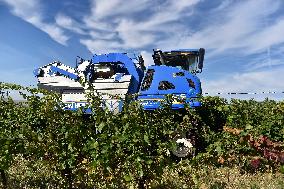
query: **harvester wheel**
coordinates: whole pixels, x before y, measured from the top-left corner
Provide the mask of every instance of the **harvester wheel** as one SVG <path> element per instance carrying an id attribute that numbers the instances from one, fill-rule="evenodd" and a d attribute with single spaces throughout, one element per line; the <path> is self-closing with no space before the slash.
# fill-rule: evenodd
<path id="1" fill-rule="evenodd" d="M 184 133 L 179 132 L 175 135 L 174 140 L 176 142 L 176 146 L 173 150 L 172 148 L 172 154 L 177 157 L 180 158 L 192 157 L 195 156 L 195 152 L 196 146 L 195 147 L 196 142 L 196 138 L 194 134 L 193 134 L 189 131 L 187 132 L 182 132 Z"/>

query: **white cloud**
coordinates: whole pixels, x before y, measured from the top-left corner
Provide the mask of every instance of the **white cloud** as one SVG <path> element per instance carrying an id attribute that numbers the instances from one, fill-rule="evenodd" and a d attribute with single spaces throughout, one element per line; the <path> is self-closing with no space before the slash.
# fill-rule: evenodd
<path id="1" fill-rule="evenodd" d="M 281 1 L 277 0 L 273 2 L 266 0 L 256 0 L 241 2 L 235 2 L 228 0 L 222 2 L 219 6 L 208 11 L 214 19 L 208 19 L 206 23 L 201 23 L 201 29 L 194 31 L 194 26 L 190 27 L 185 20 L 194 13 L 194 6 L 201 1 L 199 0 L 167 1 L 160 4 L 147 0 L 135 0 L 130 3 L 126 3 L 121 0 L 114 0 L 110 2 L 92 0 L 91 14 L 85 17 L 84 21 L 86 27 L 90 30 L 88 39 L 81 39 L 81 43 L 91 50 L 100 48 L 105 49 L 139 49 L 143 50 L 147 47 L 166 49 L 187 48 L 196 47 L 194 48 L 204 47 L 209 50 L 207 54 L 207 59 L 213 56 L 218 56 L 226 52 L 227 50 L 238 49 L 238 53 L 246 55 L 256 53 L 263 51 L 270 46 L 283 43 L 284 39 L 281 35 L 284 23 L 282 18 L 272 22 L 266 23 L 266 19 L 281 7 Z M 137 20 L 135 14 L 143 14 L 143 9 L 147 14 L 142 20 Z M 155 10 L 151 13 L 147 10 Z M 99 33 L 94 30 L 101 30 Z"/>
<path id="2" fill-rule="evenodd" d="M 198 3 L 208 3 L 203 0 L 158 1 L 144 0 L 134 0 L 126 2 L 122 0 L 91 0 L 90 12 L 84 16 L 80 23 L 63 12 L 56 14 L 54 23 L 45 22 L 44 14 L 39 0 L 1 0 L 10 6 L 13 14 L 27 21 L 45 32 L 53 39 L 62 44 L 66 44 L 69 38 L 65 33 L 65 29 L 80 35 L 79 41 L 91 51 L 97 53 L 104 53 L 114 51 L 140 50 L 145 60 L 145 65 L 153 64 L 151 53 L 146 51 L 149 47 L 165 49 L 196 48 L 204 47 L 207 51 L 206 62 L 210 63 L 211 58 L 220 59 L 229 53 L 233 52 L 240 57 L 250 55 L 256 55 L 238 67 L 240 73 L 233 73 L 230 69 L 228 74 L 210 81 L 203 82 L 204 90 L 211 92 L 251 91 L 282 89 L 283 87 L 278 81 L 284 80 L 282 72 L 284 71 L 283 65 L 284 23 L 283 13 L 280 17 L 278 10 L 284 6 L 283 1 L 279 0 L 272 1 L 268 0 L 259 0 L 241 1 L 225 0 L 216 7 L 209 8 L 196 13 Z M 278 53 L 271 56 L 267 54 L 268 49 L 272 49 L 279 45 Z M 260 71 L 265 68 L 271 68 L 270 70 Z M 279 66 L 277 70 L 272 66 Z M 190 19 L 195 21 L 189 23 Z"/>
<path id="3" fill-rule="evenodd" d="M 41 7 L 40 2 L 39 0 L 0 0 L 4 2 L 10 7 L 13 14 L 32 24 L 36 27 L 48 34 L 52 39 L 63 45 L 66 45 L 67 41 L 69 38 L 60 27 L 53 23 L 47 23 L 43 21 L 43 16 Z"/>
<path id="4" fill-rule="evenodd" d="M 265 68 L 269 67 L 276 66 L 284 65 L 284 62 L 281 60 L 277 59 L 273 59 L 271 60 L 264 61 L 262 62 L 256 63 L 252 69 L 250 70 L 255 70 L 261 68 Z"/>
<path id="5" fill-rule="evenodd" d="M 122 18 L 129 17 L 131 17 L 133 13 L 136 13 L 143 10 L 147 10 L 147 6 L 148 8 L 153 2 L 150 0 L 134 0 L 126 2 L 122 0 L 112 0 L 108 1 L 94 0 L 90 0 L 91 4 L 91 10 L 90 14 L 85 16 L 84 21 L 85 24 L 87 28 L 92 29 L 98 29 L 108 31 L 114 31 L 114 26 L 113 22 L 116 22 Z"/>
<path id="6" fill-rule="evenodd" d="M 40 8 L 38 0 L 32 0 L 28 1 L 22 0 L 12 0 L 14 1 L 6 0 L 0 0 L 8 4 L 12 9 L 13 14 L 14 14 L 20 17 L 24 17 L 26 19 L 36 16 L 35 12 L 33 11 Z"/>
<path id="7" fill-rule="evenodd" d="M 212 55 L 219 55 L 225 52 L 229 49 L 239 49 L 239 53 L 255 53 L 268 47 L 266 46 L 282 43 L 284 39 L 279 31 L 283 30 L 283 24 L 281 18 L 276 22 L 269 23 L 266 27 L 265 19 L 279 9 L 281 5 L 280 1 L 276 1 L 272 2 L 267 0 L 256 0 L 234 3 L 230 0 L 225 1 L 216 8 L 212 10 L 213 16 L 218 19 L 212 19 L 199 30 L 194 32 L 194 28 L 189 28 L 186 22 L 180 22 L 181 19 L 194 13 L 193 7 L 201 0 L 166 1 L 160 5 L 147 1 L 132 1 L 132 3 L 125 3 L 119 0 L 115 0 L 110 3 L 103 1 L 93 1 L 91 14 L 85 17 L 85 23 L 90 30 L 99 29 L 105 32 L 96 33 L 90 32 L 91 40 L 106 40 L 104 44 L 121 49 L 142 49 L 147 46 L 159 47 L 165 49 L 196 47 L 204 47 L 210 50 L 209 57 Z M 149 14 L 145 19 L 137 21 L 129 15 L 145 10 L 153 9 L 156 5 L 154 14 Z M 85 40 L 81 40 L 90 50 L 96 48 L 97 42 L 92 42 L 86 43 Z M 121 41 L 109 40 L 119 37 Z M 272 38 L 271 34 L 275 34 Z"/>
<path id="8" fill-rule="evenodd" d="M 50 37 L 59 43 L 63 45 L 66 45 L 67 40 L 69 39 L 64 33 L 62 29 L 53 24 L 48 24 L 40 23 L 36 25 L 39 27 L 40 27 L 40 29 L 47 33 Z"/>
<path id="9" fill-rule="evenodd" d="M 158 47 L 162 49 L 194 48 L 205 47 L 207 50 L 206 61 L 209 62 L 212 56 L 221 57 L 228 52 L 233 52 L 239 56 L 243 56 L 255 54 L 260 58 L 252 60 L 246 61 L 238 69 L 246 71 L 238 73 L 224 74 L 218 78 L 208 81 L 203 82 L 204 91 L 211 92 L 243 92 L 275 90 L 281 90 L 283 85 L 278 83 L 282 78 L 275 78 L 275 75 L 281 75 L 284 68 L 271 70 L 274 66 L 283 64 L 279 57 L 267 58 L 267 49 L 274 45 L 278 45 L 282 43 L 284 39 L 281 35 L 284 31 L 283 24 L 283 18 L 276 17 L 277 19 L 267 22 L 268 18 L 278 10 L 282 5 L 280 1 L 256 0 L 237 2 L 229 0 L 223 2 L 219 6 L 208 11 L 211 17 L 205 21 L 203 19 L 199 30 L 195 30 L 189 26 L 186 22 L 180 22 L 181 19 L 194 13 L 193 7 L 199 2 L 198 0 L 188 1 L 169 1 L 156 7 L 154 13 L 149 15 L 144 19 L 138 21 L 131 17 L 124 15 L 134 14 L 136 10 L 132 5 L 127 7 L 131 13 L 123 14 L 125 11 L 125 4 L 116 0 L 109 4 L 105 2 L 97 1 L 93 5 L 92 14 L 86 17 L 85 21 L 92 21 L 87 24 L 90 29 L 101 29 L 105 32 L 90 32 L 91 39 L 80 41 L 89 48 L 93 52 L 103 50 L 107 52 L 114 50 L 127 49 L 142 49 L 147 46 Z M 145 64 L 149 65 L 153 64 L 151 53 L 143 50 L 141 53 L 145 60 Z M 145 0 L 143 9 L 151 9 Z M 267 67 L 271 69 L 264 71 L 258 71 Z M 112 18 L 110 22 L 106 22 L 107 18 Z M 121 41 L 113 40 L 119 37 Z"/>
<path id="10" fill-rule="evenodd" d="M 200 31 L 197 31 L 190 36 L 177 40 L 171 46 L 180 46 L 184 47 L 193 46 L 199 47 L 203 46 L 212 51 L 211 55 L 220 55 L 228 50 L 235 49 L 241 50 L 240 53 L 249 54 L 256 53 L 261 50 L 265 50 L 268 46 L 278 44 L 283 42 L 283 37 L 280 36 L 283 30 L 283 19 L 281 18 L 275 22 L 266 23 L 266 19 L 272 14 L 279 9 L 282 5 L 280 1 L 256 0 L 249 1 L 242 1 L 222 11 L 221 10 L 214 15 L 215 19 L 210 20 Z"/>
<path id="11" fill-rule="evenodd" d="M 268 27 L 262 30 L 254 35 L 253 34 L 249 40 L 248 38 L 248 45 L 249 49 L 253 52 L 258 52 L 256 51 L 264 50 L 269 47 L 273 45 L 276 45 L 284 43 L 283 33 L 284 31 L 284 17 L 280 17 L 275 23 L 272 24 Z"/>
<path id="12" fill-rule="evenodd" d="M 263 53 L 259 55 L 255 58 L 250 60 L 244 67 L 246 71 L 259 71 L 262 69 L 270 69 L 275 67 L 276 66 L 284 66 L 284 62 L 283 60 L 284 56 L 279 55 L 278 52 L 273 52 L 273 55 L 271 55 L 271 50 L 272 49 L 268 48 L 266 53 Z M 277 57 L 274 57 L 275 56 Z"/>
<path id="13" fill-rule="evenodd" d="M 156 35 L 153 33 L 147 33 L 147 29 L 141 30 L 140 29 L 141 26 L 137 26 L 137 28 L 135 28 L 135 24 L 131 21 L 123 20 L 121 20 L 119 24 L 116 28 L 115 30 L 117 31 L 120 38 L 122 39 L 123 43 L 122 45 L 127 48 L 140 48 L 153 43 L 154 40 L 155 42 Z"/>
<path id="14" fill-rule="evenodd" d="M 211 80 L 202 82 L 204 92 L 209 92 L 213 93 L 220 92 L 252 92 L 275 91 L 279 91 L 283 90 L 283 83 L 278 81 L 284 81 L 284 67 L 276 69 L 272 69 L 264 71 L 257 71 L 241 73 L 237 73 L 223 74 L 221 78 Z"/>
<path id="15" fill-rule="evenodd" d="M 209 50 L 207 58 L 213 55 L 219 55 L 225 52 L 229 49 L 241 49 L 239 53 L 249 54 L 263 51 L 270 46 L 284 43 L 284 39 L 281 34 L 284 29 L 284 18 L 279 18 L 275 20 L 269 20 L 268 17 L 280 8 L 284 4 L 279 0 L 274 1 L 264 0 L 241 1 L 235 2 L 231 0 L 222 1 L 218 7 L 206 10 L 215 19 L 202 19 L 200 23 L 201 27 L 197 32 L 194 26 L 189 26 L 184 18 L 187 18 L 195 12 L 194 6 L 203 1 L 199 0 L 165 1 L 161 2 L 148 0 L 135 0 L 127 2 L 120 0 L 103 1 L 97 0 L 90 0 L 91 4 L 90 13 L 83 18 L 83 23 L 79 23 L 65 14 L 59 12 L 55 17 L 55 23 L 44 23 L 42 7 L 40 5 L 40 0 L 0 0 L 6 2 L 11 8 L 13 13 L 34 25 L 45 32 L 53 39 L 62 44 L 66 44 L 69 38 L 65 33 L 64 29 L 86 36 L 78 40 L 90 50 L 99 48 L 110 49 L 142 49 L 148 46 L 157 47 L 164 49 L 170 49 L 194 47 L 204 47 Z"/>
<path id="16" fill-rule="evenodd" d="M 98 38 L 102 40 L 115 40 L 115 39 L 117 35 L 117 33 L 110 31 L 101 31 L 91 30 L 90 32 L 89 30 L 89 35 L 90 35 L 92 39 L 94 39 Z"/>
<path id="17" fill-rule="evenodd" d="M 123 15 L 127 15 L 144 10 L 153 4 L 153 2 L 149 0 L 134 0 L 127 2 L 120 0 L 103 1 L 97 0 L 92 0 L 91 3 L 91 15 L 93 16 L 94 20 L 99 20 L 108 17 L 116 15 L 123 16 Z"/>
<path id="18" fill-rule="evenodd" d="M 87 33 L 82 29 L 84 28 L 80 26 L 80 24 L 75 21 L 70 17 L 61 13 L 60 13 L 56 15 L 55 20 L 57 25 L 61 27 L 72 31 L 76 33 L 84 35 L 85 34 Z"/>
<path id="19" fill-rule="evenodd" d="M 177 22 L 180 18 L 186 14 L 191 14 L 191 8 L 201 0 L 164 1 L 166 2 L 159 4 L 149 0 L 136 0 L 125 3 L 123 0 L 114 0 L 110 2 L 98 1 L 93 1 L 90 15 L 86 16 L 84 20 L 86 25 L 90 30 L 91 39 L 81 40 L 82 43 L 88 47 L 91 51 L 95 48 L 102 46 L 100 45 L 110 46 L 110 49 L 142 49 L 147 46 L 153 45 L 160 39 L 162 35 L 172 35 L 184 26 Z M 144 19 L 140 20 L 135 19 L 135 14 L 143 14 L 143 13 L 147 14 Z M 118 38 L 120 42 L 116 40 L 109 41 L 110 37 L 114 37 Z M 92 32 L 98 29 L 104 32 Z M 149 10 L 155 10 L 151 14 Z M 171 38 L 163 39 L 164 40 L 168 40 Z"/>
<path id="20" fill-rule="evenodd" d="M 219 4 L 221 5 L 219 5 L 214 9 L 212 10 L 215 12 L 222 11 L 227 8 L 229 8 L 227 7 L 233 3 L 233 0 L 224 0 Z"/>
<path id="21" fill-rule="evenodd" d="M 163 23 L 164 24 L 174 21 L 179 21 L 180 18 L 192 14 L 192 12 L 190 8 L 191 7 L 197 4 L 200 0 L 181 0 L 179 1 L 168 1 L 167 3 L 160 5 L 158 9 L 155 13 L 145 21 L 143 22 L 139 22 L 136 24 L 139 29 L 140 30 L 161 31 L 168 32 L 166 31 L 171 31 L 171 27 L 163 27 Z M 175 24 L 171 23 L 173 28 Z M 135 26 L 134 29 L 136 28 Z"/>
<path id="22" fill-rule="evenodd" d="M 87 47 L 93 53 L 101 53 L 114 52 L 119 51 L 119 43 L 114 41 L 109 42 L 109 44 L 106 40 L 96 39 L 97 40 L 91 39 L 81 39 L 80 42 Z"/>

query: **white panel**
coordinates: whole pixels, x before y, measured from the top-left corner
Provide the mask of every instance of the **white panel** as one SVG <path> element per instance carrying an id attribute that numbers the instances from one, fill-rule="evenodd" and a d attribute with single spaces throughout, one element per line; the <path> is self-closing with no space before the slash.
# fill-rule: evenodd
<path id="1" fill-rule="evenodd" d="M 80 71 L 85 71 L 86 69 L 90 64 L 90 62 L 88 61 L 84 61 L 83 63 L 79 64 L 77 69 Z"/>
<path id="2" fill-rule="evenodd" d="M 122 94 L 125 95 L 128 91 L 128 89 L 114 89 L 112 90 L 95 90 L 99 93 L 106 93 L 112 95 Z"/>
<path id="3" fill-rule="evenodd" d="M 85 94 L 81 93 L 70 93 L 68 94 L 62 94 L 62 101 L 65 102 L 75 101 L 77 102 L 82 101 L 86 101 L 87 99 Z"/>
<path id="4" fill-rule="evenodd" d="M 51 77 L 38 77 L 39 84 L 40 83 L 44 85 L 57 86 L 66 86 L 66 88 L 69 87 L 74 87 L 78 88 L 79 87 L 83 88 L 82 87 L 80 83 L 66 77 L 62 76 L 55 76 Z"/>
<path id="5" fill-rule="evenodd" d="M 102 83 L 107 82 L 114 82 L 114 75 L 113 78 L 106 79 L 100 78 L 99 78 L 95 80 L 94 79 L 94 83 L 99 83 L 104 82 Z M 124 77 L 123 75 L 119 81 L 120 82 L 126 82 L 126 81 L 130 82 L 132 77 L 131 75 L 124 75 Z"/>
<path id="6" fill-rule="evenodd" d="M 69 66 L 62 64 L 59 66 L 54 66 L 59 68 L 65 70 L 70 73 L 76 73 L 76 70 L 73 68 Z"/>
<path id="7" fill-rule="evenodd" d="M 127 89 L 129 88 L 129 84 L 131 83 L 128 82 L 115 82 L 111 83 L 93 83 L 94 89 Z"/>

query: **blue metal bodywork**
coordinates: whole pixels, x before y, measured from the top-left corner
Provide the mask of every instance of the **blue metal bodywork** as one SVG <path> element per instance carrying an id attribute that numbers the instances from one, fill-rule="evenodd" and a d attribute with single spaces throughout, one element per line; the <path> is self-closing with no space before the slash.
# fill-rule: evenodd
<path id="1" fill-rule="evenodd" d="M 50 73 L 48 74 L 52 75 L 54 73 L 58 73 L 62 75 L 66 75 L 65 76 L 75 80 L 78 80 L 79 78 L 79 76 L 73 73 L 71 73 L 67 71 L 54 66 L 51 66 L 50 69 Z"/>
<path id="2" fill-rule="evenodd" d="M 130 58 L 127 53 L 111 53 L 99 55 L 95 54 L 89 64 L 83 72 L 87 79 L 94 74 L 95 65 L 103 64 L 110 65 L 108 64 L 114 65 L 119 64 L 118 67 L 122 67 L 123 71 L 114 71 L 115 75 L 114 80 L 118 82 L 125 73 L 132 76 L 131 83 L 127 93 L 133 94 L 139 92 L 137 99 L 141 104 L 145 110 L 154 110 L 160 108 L 164 99 L 166 99 L 166 95 L 172 95 L 177 97 L 181 97 L 182 101 L 174 101 L 172 104 L 172 109 L 183 109 L 187 103 L 191 107 L 197 107 L 202 104 L 198 101 L 198 96 L 202 93 L 200 80 L 195 74 L 200 72 L 196 70 L 202 68 L 192 65 L 204 58 L 204 50 L 202 59 L 200 56 L 201 49 L 183 49 L 179 50 L 173 50 L 169 52 L 164 52 L 163 56 L 160 50 L 154 51 L 153 58 L 155 65 L 148 67 L 144 74 L 143 68 L 136 66 L 133 58 Z M 76 81 L 79 81 L 79 75 L 60 68 L 50 64 L 49 72 L 48 70 L 49 75 L 63 75 Z M 82 101 L 74 102 L 71 103 L 67 102 L 65 110 L 77 110 L 79 107 L 86 106 L 87 102 Z M 108 107 L 112 108 L 119 107 L 119 111 L 122 111 L 123 101 L 121 101 L 117 104 L 108 104 Z M 148 71 L 153 72 L 151 80 L 147 87 L 144 86 L 147 79 L 147 75 Z M 41 77 L 41 68 L 34 70 L 34 74 L 38 77 Z M 166 61 L 160 61 L 159 56 L 163 57 L 167 55 Z M 190 62 L 189 63 L 190 58 L 195 58 L 196 62 Z M 179 58 L 184 56 L 188 58 L 188 60 Z M 86 113 L 89 113 L 90 109 L 86 109 Z M 176 57 L 178 61 L 175 60 Z"/>
<path id="3" fill-rule="evenodd" d="M 138 99 L 145 110 L 154 110 L 162 107 L 162 101 L 165 100 L 167 95 L 171 95 L 178 99 L 173 101 L 171 105 L 173 109 L 183 109 L 187 103 L 191 108 L 202 106 L 198 99 L 202 92 L 200 79 L 194 74 L 199 73 L 202 71 L 205 49 L 183 49 L 179 50 L 174 50 L 167 52 L 163 52 L 159 50 L 155 51 L 155 49 L 153 56 L 155 64 L 154 66 L 149 66 L 146 71 L 140 88 L 139 93 Z M 190 58 L 192 58 L 196 61 L 189 62 Z M 200 69 L 201 71 L 197 70 Z"/>
<path id="4" fill-rule="evenodd" d="M 201 93 L 200 81 L 198 77 L 192 74 L 187 71 L 174 67 L 167 66 L 161 65 L 163 66 L 149 66 L 147 70 L 152 69 L 155 71 L 153 75 L 153 80 L 148 90 L 140 90 L 140 94 L 142 95 L 157 94 L 161 95 L 174 94 L 187 94 L 191 96 L 197 94 Z M 176 89 L 160 90 L 158 88 L 158 86 L 161 81 L 167 81 L 172 82 Z M 188 82 L 187 79 L 191 79 L 195 84 L 195 90 L 194 90 L 188 86 Z M 174 74 L 178 73 L 182 73 L 180 72 L 184 73 L 184 76 L 177 76 Z"/>
<path id="5" fill-rule="evenodd" d="M 181 96 L 185 99 L 185 103 L 192 107 L 197 107 L 201 105 L 201 103 L 197 101 L 198 96 L 201 92 L 201 84 L 199 78 L 187 71 L 174 67 L 167 66 L 161 65 L 163 66 L 149 66 L 148 69 L 154 70 L 152 82 L 147 90 L 143 90 L 141 86 L 138 98 L 142 105 L 145 110 L 153 110 L 159 108 L 161 105 L 161 100 L 165 99 L 166 95 L 170 95 Z M 164 81 L 168 81 L 174 85 L 174 89 L 163 90 L 159 90 L 159 84 Z M 184 108 L 184 103 L 177 102 L 172 104 L 172 109 L 180 109 Z M 189 86 L 188 80 L 190 79 L 194 84 L 195 88 Z M 176 73 L 184 73 L 180 76 L 177 76 Z"/>

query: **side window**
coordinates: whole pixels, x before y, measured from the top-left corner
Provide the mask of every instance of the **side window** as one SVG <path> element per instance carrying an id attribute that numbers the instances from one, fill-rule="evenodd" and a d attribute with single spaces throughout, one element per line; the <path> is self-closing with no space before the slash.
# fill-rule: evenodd
<path id="1" fill-rule="evenodd" d="M 175 86 L 171 83 L 167 81 L 163 81 L 159 82 L 158 90 L 164 90 L 175 89 Z"/>
<path id="2" fill-rule="evenodd" d="M 196 89 L 195 88 L 195 84 L 191 79 L 187 79 L 187 80 L 189 87 Z"/>
<path id="3" fill-rule="evenodd" d="M 152 83 L 155 70 L 153 69 L 148 69 L 145 75 L 141 88 L 142 91 L 148 90 L 150 87 Z"/>

